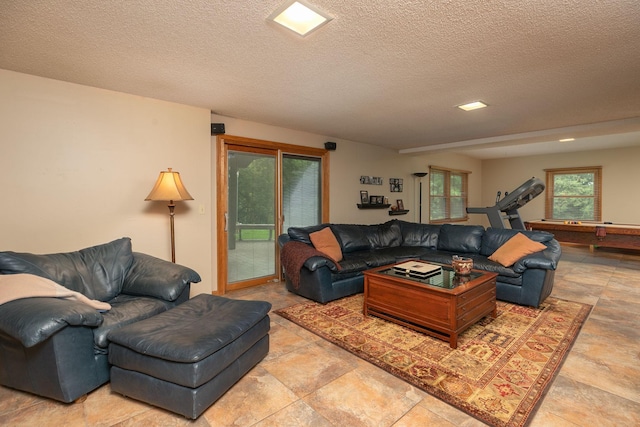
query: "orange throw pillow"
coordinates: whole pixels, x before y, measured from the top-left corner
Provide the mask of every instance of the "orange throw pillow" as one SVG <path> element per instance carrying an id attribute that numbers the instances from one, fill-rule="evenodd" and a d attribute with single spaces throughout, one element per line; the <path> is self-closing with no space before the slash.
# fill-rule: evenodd
<path id="1" fill-rule="evenodd" d="M 543 244 L 530 239 L 522 233 L 517 233 L 494 252 L 488 259 L 499 263 L 506 267 L 510 266 L 523 257 L 530 254 L 543 250 L 548 248 Z"/>
<path id="2" fill-rule="evenodd" d="M 335 236 L 329 227 L 326 227 L 321 230 L 309 234 L 310 239 L 316 249 L 326 255 L 330 258 L 337 262 L 342 260 L 342 252 L 339 244 Z"/>

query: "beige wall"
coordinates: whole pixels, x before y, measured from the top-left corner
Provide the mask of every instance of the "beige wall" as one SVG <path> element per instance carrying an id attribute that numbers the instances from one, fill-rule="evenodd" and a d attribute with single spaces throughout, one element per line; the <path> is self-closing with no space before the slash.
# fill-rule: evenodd
<path id="1" fill-rule="evenodd" d="M 176 260 L 193 268 L 203 276 L 203 283 L 194 286 L 194 293 L 210 292 L 213 273 L 211 243 L 211 176 L 210 165 L 211 149 L 208 110 L 0 70 L 0 142 L 2 149 L 0 159 L 0 181 L 2 185 L 2 208 L 0 212 L 0 250 L 46 253 L 75 250 L 127 236 L 131 237 L 134 250 L 170 260 L 168 208 L 164 202 L 144 202 L 146 198 L 160 171 L 170 167 L 179 172 L 194 201 L 178 203 L 176 209 Z M 199 205 L 206 207 L 204 215 L 199 213 Z"/>
<path id="2" fill-rule="evenodd" d="M 482 162 L 482 200 L 485 207 L 495 204 L 496 191 L 511 191 L 533 176 L 537 177 L 545 181 L 545 169 L 567 167 L 592 166 L 602 166 L 603 192 L 603 220 L 617 223 L 640 224 L 640 200 L 635 183 L 640 182 L 640 169 L 637 164 L 640 157 L 640 147 L 603 150 L 590 151 L 542 156 L 488 160 Z M 522 220 L 534 220 L 544 218 L 544 192 L 519 210 Z"/>

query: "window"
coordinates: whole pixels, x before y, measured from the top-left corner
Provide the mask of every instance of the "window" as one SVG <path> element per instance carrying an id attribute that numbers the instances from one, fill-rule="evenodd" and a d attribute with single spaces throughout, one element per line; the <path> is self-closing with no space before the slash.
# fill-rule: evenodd
<path id="1" fill-rule="evenodd" d="M 601 177 L 602 167 L 591 167 L 572 168 L 558 169 L 546 169 L 546 190 L 545 215 L 546 219 L 567 220 L 584 220 L 601 221 Z"/>
<path id="2" fill-rule="evenodd" d="M 470 172 L 464 171 L 454 170 L 431 166 L 429 175 L 430 191 L 430 214 L 429 219 L 431 223 L 467 221 L 467 216 L 466 208 L 467 206 L 467 200 L 468 176 Z"/>

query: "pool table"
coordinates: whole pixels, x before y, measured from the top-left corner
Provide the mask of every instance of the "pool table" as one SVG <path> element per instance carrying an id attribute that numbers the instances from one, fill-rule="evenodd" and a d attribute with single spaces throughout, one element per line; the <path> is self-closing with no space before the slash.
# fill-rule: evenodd
<path id="1" fill-rule="evenodd" d="M 586 221 L 582 221 L 578 224 L 572 223 L 567 224 L 563 221 L 541 220 L 524 222 L 526 230 L 537 230 L 546 231 L 554 234 L 556 240 L 560 242 L 589 245 L 592 252 L 595 247 L 603 247 L 640 250 L 640 225 L 620 224 Z"/>

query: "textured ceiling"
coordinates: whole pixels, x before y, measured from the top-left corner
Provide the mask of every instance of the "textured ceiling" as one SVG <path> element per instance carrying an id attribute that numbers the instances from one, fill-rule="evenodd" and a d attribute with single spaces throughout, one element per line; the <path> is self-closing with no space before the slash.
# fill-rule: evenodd
<path id="1" fill-rule="evenodd" d="M 0 5 L 0 68 L 71 82 L 204 107 L 218 114 L 412 152 L 462 148 L 482 158 L 517 154 L 512 145 L 554 141 L 570 132 L 587 138 L 599 148 L 605 142 L 596 135 L 627 133 L 628 144 L 640 143 L 640 2 L 636 0 L 444 0 L 422 1 L 360 0 L 312 0 L 335 19 L 304 39 L 265 19 L 282 4 L 282 0 L 151 0 L 119 1 L 89 0 L 1 0 Z M 454 106 L 479 99 L 489 104 L 489 108 L 464 113 Z"/>

